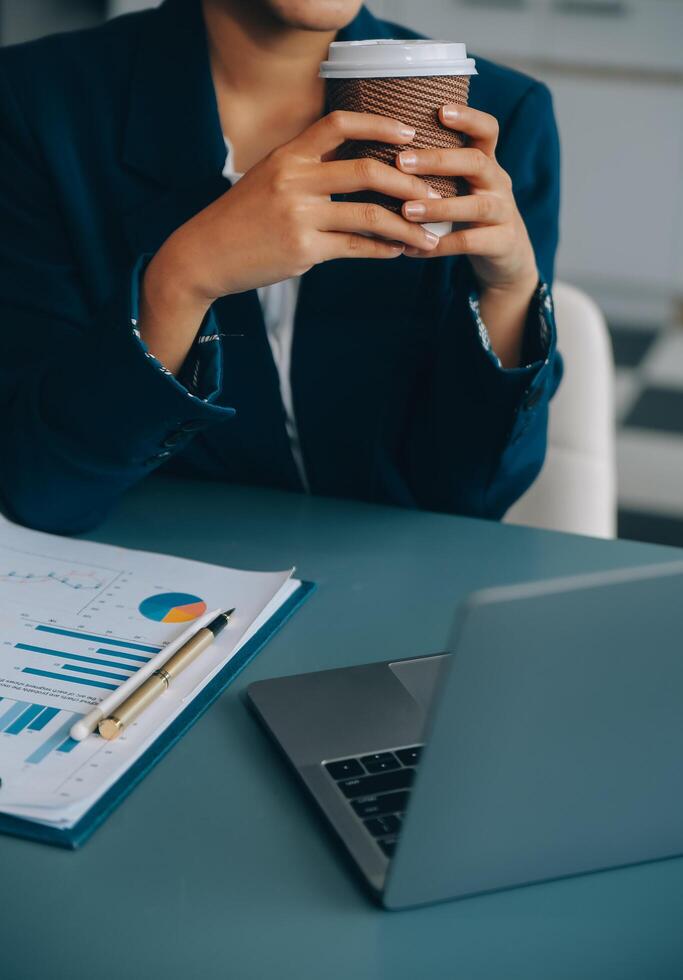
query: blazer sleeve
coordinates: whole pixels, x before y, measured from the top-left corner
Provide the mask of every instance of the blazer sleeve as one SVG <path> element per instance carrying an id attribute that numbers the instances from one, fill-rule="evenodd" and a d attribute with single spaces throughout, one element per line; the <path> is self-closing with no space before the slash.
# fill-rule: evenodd
<path id="1" fill-rule="evenodd" d="M 201 357 L 191 363 L 189 388 L 170 376 L 146 350 L 136 334 L 138 280 L 144 266 L 142 259 L 129 270 L 104 308 L 93 307 L 78 273 L 60 211 L 37 147 L 0 69 L 0 494 L 8 516 L 34 527 L 60 533 L 74 533 L 95 525 L 124 490 L 166 460 L 203 427 L 230 417 L 235 411 L 212 404 L 220 385 L 216 344 L 207 343 Z M 216 332 L 211 313 L 199 333 L 210 341 Z M 213 364 L 206 366 L 209 350 Z"/>
<path id="2" fill-rule="evenodd" d="M 515 198 L 531 238 L 539 272 L 539 286 L 530 308 L 524 335 L 532 349 L 540 329 L 545 335 L 545 358 L 519 369 L 501 370 L 481 341 L 481 324 L 477 322 L 477 285 L 471 265 L 462 258 L 433 272 L 430 293 L 441 300 L 431 314 L 435 322 L 436 340 L 425 364 L 412 420 L 406 437 L 404 467 L 417 505 L 436 510 L 499 519 L 539 474 L 545 455 L 549 401 L 561 379 L 561 361 L 557 352 L 552 300 L 550 293 L 558 235 L 559 195 L 559 143 L 550 93 L 542 83 L 533 83 L 517 104 L 501 133 L 497 159 L 512 178 Z"/>

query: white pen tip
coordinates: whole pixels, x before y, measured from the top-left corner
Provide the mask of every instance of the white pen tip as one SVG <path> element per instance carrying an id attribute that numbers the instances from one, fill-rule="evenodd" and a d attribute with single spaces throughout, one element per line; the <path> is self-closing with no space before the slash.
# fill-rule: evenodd
<path id="1" fill-rule="evenodd" d="M 87 737 L 91 732 L 91 730 L 87 724 L 83 721 L 78 721 L 71 727 L 70 734 L 71 738 L 77 741 L 80 741 Z"/>

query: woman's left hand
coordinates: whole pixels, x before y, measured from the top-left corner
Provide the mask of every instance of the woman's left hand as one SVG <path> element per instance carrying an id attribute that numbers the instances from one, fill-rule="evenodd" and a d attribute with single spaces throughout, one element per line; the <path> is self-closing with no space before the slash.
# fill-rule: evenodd
<path id="1" fill-rule="evenodd" d="M 402 205 L 402 214 L 408 220 L 421 223 L 447 221 L 466 225 L 443 236 L 437 247 L 430 251 L 406 248 L 405 255 L 429 258 L 450 255 L 467 255 L 482 290 L 508 291 L 533 290 L 538 277 L 534 252 L 525 225 L 514 198 L 511 178 L 496 160 L 495 153 L 499 132 L 498 121 L 491 115 L 464 105 L 450 104 L 441 108 L 439 115 L 442 125 L 468 135 L 468 145 L 462 148 L 444 149 L 419 149 L 407 147 L 397 155 L 397 165 L 403 172 L 419 175 L 443 175 L 466 178 L 470 189 L 470 194 L 450 198 L 407 201 Z"/>

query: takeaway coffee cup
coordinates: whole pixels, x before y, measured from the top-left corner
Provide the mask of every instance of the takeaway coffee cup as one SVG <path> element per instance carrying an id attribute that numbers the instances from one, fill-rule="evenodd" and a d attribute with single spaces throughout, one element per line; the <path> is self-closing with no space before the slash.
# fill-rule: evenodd
<path id="1" fill-rule="evenodd" d="M 443 126 L 438 117 L 439 108 L 447 103 L 467 104 L 470 78 L 477 73 L 474 59 L 467 57 L 466 44 L 425 40 L 399 40 L 379 39 L 331 43 L 327 60 L 320 65 L 320 76 L 326 79 L 329 109 L 366 112 L 389 116 L 414 127 L 417 133 L 409 146 L 419 148 L 450 148 L 465 146 L 465 137 Z M 371 157 L 393 166 L 399 148 L 396 144 L 367 141 L 348 141 L 340 148 L 339 157 L 344 159 Z M 348 200 L 380 204 L 395 212 L 400 212 L 402 201 L 369 191 L 348 194 Z M 422 177 L 444 197 L 455 196 L 463 189 L 459 179 L 435 175 Z M 441 222 L 426 226 L 440 235 L 450 231 L 450 222 Z"/>

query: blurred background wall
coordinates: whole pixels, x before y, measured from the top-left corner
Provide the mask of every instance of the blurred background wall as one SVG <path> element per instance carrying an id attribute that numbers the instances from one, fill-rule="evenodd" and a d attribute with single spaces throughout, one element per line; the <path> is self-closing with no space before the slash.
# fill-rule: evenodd
<path id="1" fill-rule="evenodd" d="M 387 19 L 399 21 L 431 36 L 466 41 L 472 53 L 517 67 L 546 82 L 553 93 L 563 147 L 562 237 L 557 267 L 558 277 L 582 287 L 596 299 L 608 317 L 617 367 L 617 399 L 620 536 L 683 544 L 683 0 L 422 0 L 369 0 L 372 11 Z M 144 0 L 0 0 L 0 44 L 14 43 L 55 31 L 93 25 L 110 16 L 154 5 Z"/>

